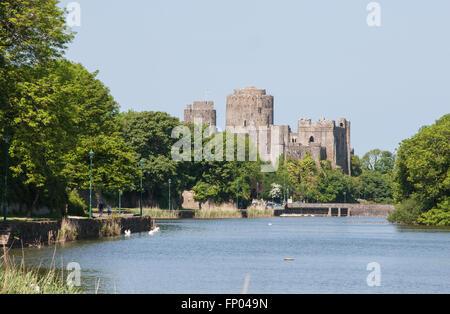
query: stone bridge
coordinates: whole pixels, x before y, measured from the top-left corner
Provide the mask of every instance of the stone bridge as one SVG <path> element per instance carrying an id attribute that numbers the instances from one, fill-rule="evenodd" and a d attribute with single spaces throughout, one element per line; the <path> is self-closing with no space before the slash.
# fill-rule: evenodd
<path id="1" fill-rule="evenodd" d="M 293 203 L 288 205 L 288 209 L 275 209 L 275 216 L 288 215 L 305 215 L 328 216 L 335 216 L 339 217 L 348 216 L 362 216 L 383 217 L 387 217 L 394 209 L 394 205 L 380 204 L 362 204 L 340 203 Z"/>

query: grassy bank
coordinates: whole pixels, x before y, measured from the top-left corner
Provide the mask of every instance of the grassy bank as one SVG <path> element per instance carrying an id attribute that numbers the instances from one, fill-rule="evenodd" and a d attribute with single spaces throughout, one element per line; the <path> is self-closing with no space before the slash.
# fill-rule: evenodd
<path id="1" fill-rule="evenodd" d="M 157 208 L 143 208 L 143 215 L 145 216 L 149 216 L 154 219 L 174 219 L 178 218 L 179 211 L 177 210 L 165 210 Z M 140 214 L 140 210 L 141 209 L 138 208 L 134 209 L 125 209 L 128 211 L 134 214 Z"/>
<path id="2" fill-rule="evenodd" d="M 262 209 L 250 208 L 248 209 L 247 210 L 247 217 L 250 218 L 266 218 L 273 217 L 274 215 L 274 209 Z"/>
<path id="3" fill-rule="evenodd" d="M 50 269 L 46 270 L 37 268 L 26 268 L 23 258 L 19 264 L 10 259 L 5 249 L 0 261 L 0 294 L 74 294 L 81 293 L 80 288 L 69 286 L 64 279 L 64 274 L 60 271 L 58 271 L 54 265 Z"/>
<path id="4" fill-rule="evenodd" d="M 233 209 L 185 209 L 188 210 L 193 210 L 195 213 L 195 219 L 221 219 L 242 218 L 242 215 L 240 211 Z M 157 208 L 143 208 L 143 215 L 148 215 L 155 219 L 175 219 L 179 218 L 179 210 L 165 210 Z M 260 209 L 251 208 L 247 209 L 247 218 L 260 218 L 273 217 L 274 213 L 274 209 Z M 126 209 L 134 214 L 140 214 L 140 209 Z"/>
<path id="5" fill-rule="evenodd" d="M 231 209 L 196 209 L 195 212 L 195 218 L 198 219 L 221 219 L 238 218 L 242 218 L 242 214 L 239 211 Z"/>

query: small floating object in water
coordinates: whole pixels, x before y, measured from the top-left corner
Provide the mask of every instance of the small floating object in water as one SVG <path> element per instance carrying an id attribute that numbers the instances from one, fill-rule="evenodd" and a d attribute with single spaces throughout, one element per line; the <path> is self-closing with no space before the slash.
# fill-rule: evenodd
<path id="1" fill-rule="evenodd" d="M 159 232 L 160 228 L 158 227 L 155 228 L 149 231 L 149 235 L 153 235 L 157 232 Z"/>
<path id="2" fill-rule="evenodd" d="M 129 237 L 130 235 L 131 237 L 131 230 L 127 229 L 129 230 L 125 230 L 125 236 Z"/>
<path id="3" fill-rule="evenodd" d="M 296 259 L 292 258 L 284 258 L 284 261 L 293 261 Z"/>
<path id="4" fill-rule="evenodd" d="M 268 226 L 272 226 L 272 223 L 268 223 Z"/>

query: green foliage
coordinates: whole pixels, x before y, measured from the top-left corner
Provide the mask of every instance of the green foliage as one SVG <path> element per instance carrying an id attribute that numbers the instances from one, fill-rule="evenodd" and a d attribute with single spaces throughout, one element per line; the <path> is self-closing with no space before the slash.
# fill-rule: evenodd
<path id="1" fill-rule="evenodd" d="M 359 177 L 361 175 L 362 171 L 362 165 L 361 160 L 356 154 L 355 156 L 352 152 L 351 157 L 351 175 L 355 177 Z"/>
<path id="2" fill-rule="evenodd" d="M 68 200 L 68 215 L 73 216 L 87 216 L 88 214 L 88 207 L 84 200 L 80 197 L 77 191 L 78 190 L 73 190 L 69 193 Z"/>
<path id="3" fill-rule="evenodd" d="M 440 118 L 434 125 L 421 128 L 419 132 L 411 138 L 403 141 L 399 149 L 394 174 L 394 200 L 400 203 L 399 208 L 392 213 L 390 220 L 394 222 L 415 223 L 444 226 L 449 223 L 448 212 L 450 208 L 450 201 L 448 195 L 450 188 L 450 178 L 449 174 L 450 156 L 450 113 Z M 404 204 L 412 204 L 416 202 L 418 206 L 404 206 Z"/>
<path id="4" fill-rule="evenodd" d="M 293 188 L 294 192 L 295 199 L 303 200 L 307 202 L 314 202 L 318 201 L 319 197 L 319 193 L 318 188 L 320 178 L 319 175 L 319 170 L 313 158 L 307 153 L 304 158 L 301 160 L 288 159 L 286 167 L 288 172 L 288 176 L 290 185 Z"/>
<path id="5" fill-rule="evenodd" d="M 391 175 L 382 173 L 378 171 L 374 170 L 365 170 L 359 178 L 360 186 L 359 193 L 360 197 L 366 200 L 377 203 L 385 203 L 389 204 L 392 203 L 392 180 Z"/>
<path id="6" fill-rule="evenodd" d="M 384 174 L 390 173 L 393 170 L 395 161 L 395 155 L 388 151 L 382 151 L 379 149 L 375 149 L 365 154 L 361 160 L 362 168 L 364 170 L 374 170 Z"/>
<path id="7" fill-rule="evenodd" d="M 143 159 L 143 189 L 147 191 L 149 206 L 155 206 L 168 207 L 168 179 L 172 179 L 171 188 L 171 195 L 176 198 L 179 196 L 186 187 L 191 188 L 190 183 L 192 179 L 189 176 L 189 170 L 184 163 L 175 162 L 171 157 L 171 148 L 175 141 L 171 136 L 172 130 L 180 124 L 178 119 L 170 116 L 166 113 L 149 111 L 140 112 L 128 111 L 130 112 L 120 114 L 117 119 L 121 129 L 122 136 L 126 143 L 129 143 L 136 153 L 136 160 Z"/>
<path id="8" fill-rule="evenodd" d="M 357 190 L 357 183 L 354 177 L 343 174 L 341 168 L 332 168 L 330 161 L 323 161 L 318 165 L 309 154 L 306 154 L 303 160 L 288 159 L 286 162 L 285 171 L 281 166 L 280 171 L 287 173 L 289 186 L 293 191 L 294 199 L 298 201 L 313 202 L 355 202 Z"/>
<path id="9" fill-rule="evenodd" d="M 450 226 L 450 211 L 446 211 L 442 209 L 432 209 L 422 214 L 417 220 L 418 224 L 423 224 L 429 226 Z"/>
<path id="10" fill-rule="evenodd" d="M 4 58 L 4 62 L 14 65 L 21 65 L 25 64 L 32 65 L 45 61 L 49 59 L 61 56 L 68 42 L 72 39 L 72 35 L 69 31 L 65 23 L 64 11 L 58 7 L 58 0 L 37 1 L 33 0 L 16 0 L 12 1 L 0 1 L 0 56 Z"/>
<path id="11" fill-rule="evenodd" d="M 196 200 L 203 202 L 207 199 L 211 199 L 218 203 L 226 202 L 239 199 L 239 207 L 245 208 L 251 203 L 257 183 L 261 182 L 262 174 L 260 171 L 260 161 L 245 161 L 226 161 L 227 134 L 224 133 L 216 136 L 223 136 L 223 161 L 205 161 L 194 163 L 192 172 L 196 174 L 197 182 L 194 188 L 194 196 Z M 237 160 L 237 151 L 238 135 L 234 135 L 234 159 Z M 245 156 L 249 155 L 249 140 L 245 137 Z M 206 140 L 209 141 L 213 140 L 213 137 Z"/>
<path id="12" fill-rule="evenodd" d="M 96 73 L 89 73 L 81 65 L 63 61 L 53 61 L 30 69 L 26 81 L 17 83 L 14 96 L 9 99 L 15 104 L 8 114 L 14 117 L 9 129 L 13 134 L 13 140 L 9 149 L 13 162 L 11 169 L 15 177 L 23 177 L 23 183 L 34 191 L 33 200 L 28 208 L 28 212 L 37 207 L 39 199 L 54 187 L 86 188 L 89 181 L 89 150 L 93 149 L 96 154 L 96 170 L 98 175 L 94 176 L 95 188 L 100 189 L 124 189 L 132 187 L 135 170 L 135 154 L 120 136 L 114 121 L 118 106 L 102 83 L 96 79 Z M 65 207 L 59 204 L 59 208 Z"/>
<path id="13" fill-rule="evenodd" d="M 174 128 L 180 124 L 178 118 L 173 117 L 166 113 L 149 111 L 139 112 L 129 111 L 126 113 L 121 113 L 118 119 L 121 125 L 122 133 L 127 143 L 130 143 L 135 149 L 141 158 L 147 159 L 151 156 L 155 157 L 160 156 L 170 157 L 171 148 L 175 141 L 176 140 L 171 138 L 171 133 Z"/>
<path id="14" fill-rule="evenodd" d="M 194 186 L 193 190 L 194 194 L 194 199 L 202 204 L 210 199 L 217 199 L 217 195 L 219 194 L 219 189 L 217 185 L 211 185 L 207 183 L 200 181 Z"/>
<path id="15" fill-rule="evenodd" d="M 447 114 L 442 117 L 432 126 L 423 127 L 418 133 L 411 138 L 403 141 L 400 146 L 397 159 L 394 176 L 394 196 L 396 201 L 400 202 L 410 198 L 416 198 L 423 202 L 427 209 L 435 208 L 439 202 L 443 202 L 448 195 L 450 188 L 450 178 L 449 174 L 450 156 L 450 114 Z"/>
<path id="16" fill-rule="evenodd" d="M 89 152 L 91 148 L 94 153 L 93 162 L 93 186 L 97 191 L 108 190 L 106 191 L 129 190 L 133 190 L 135 186 L 135 178 L 137 178 L 138 165 L 135 154 L 132 149 L 123 139 L 118 132 L 107 135 L 101 134 L 94 137 L 88 137 L 81 139 L 80 144 L 66 156 L 66 163 L 63 172 L 68 181 L 69 186 L 75 188 L 81 188 L 85 189 L 89 188 L 90 163 Z"/>
<path id="17" fill-rule="evenodd" d="M 319 194 L 318 201 L 326 203 L 329 202 L 348 203 L 352 203 L 356 201 L 357 187 L 357 183 L 354 177 L 343 174 L 340 168 L 332 168 L 329 162 L 321 162 L 322 170 L 320 173 L 320 182 L 318 186 Z"/>
<path id="18" fill-rule="evenodd" d="M 395 205 L 395 210 L 391 213 L 387 219 L 391 222 L 399 222 L 407 224 L 413 224 L 417 223 L 417 220 L 423 212 L 423 204 L 419 200 L 411 198 L 404 201 L 400 203 Z"/>

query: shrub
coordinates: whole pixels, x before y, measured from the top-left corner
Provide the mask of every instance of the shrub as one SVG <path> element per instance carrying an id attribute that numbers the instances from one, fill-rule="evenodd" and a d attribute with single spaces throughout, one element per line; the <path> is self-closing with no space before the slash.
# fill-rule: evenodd
<path id="1" fill-rule="evenodd" d="M 88 208 L 83 199 L 81 198 L 76 190 L 74 190 L 69 193 L 68 204 L 68 215 L 75 216 L 86 216 L 88 215 L 87 210 Z"/>
<path id="2" fill-rule="evenodd" d="M 417 220 L 418 224 L 423 224 L 429 226 L 450 226 L 450 212 L 446 211 L 442 209 L 434 209 L 422 214 Z"/>
<path id="3" fill-rule="evenodd" d="M 423 204 L 415 199 L 411 198 L 406 200 L 399 204 L 395 205 L 395 210 L 391 213 L 387 219 L 391 222 L 400 223 L 413 224 L 417 223 L 417 219 L 423 212 Z"/>

